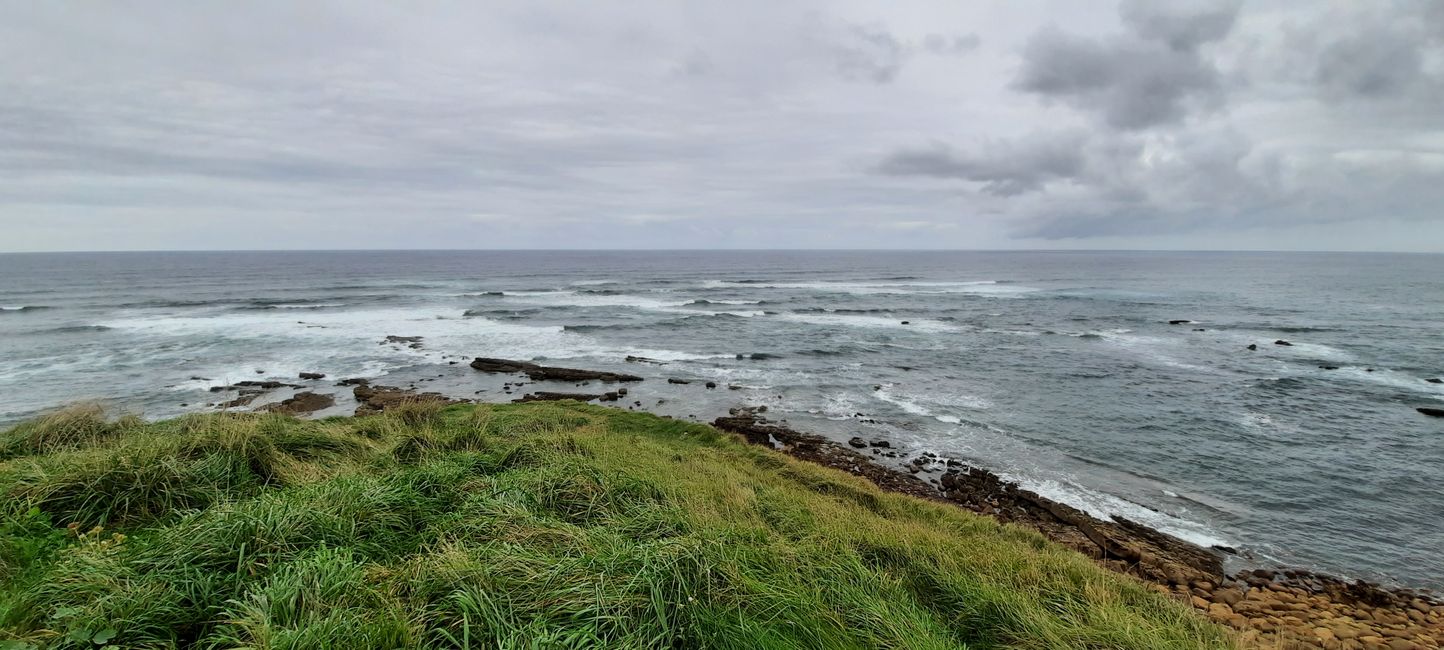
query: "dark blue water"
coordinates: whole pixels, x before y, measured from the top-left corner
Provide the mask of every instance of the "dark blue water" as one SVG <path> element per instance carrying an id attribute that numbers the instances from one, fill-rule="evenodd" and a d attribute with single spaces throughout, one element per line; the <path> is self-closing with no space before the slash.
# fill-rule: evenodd
<path id="1" fill-rule="evenodd" d="M 838 436 L 886 437 L 913 453 L 931 451 L 969 459 L 1097 514 L 1119 513 L 1194 540 L 1240 547 L 1262 559 L 1414 585 L 1444 586 L 1444 420 L 1415 413 L 1415 406 L 1444 406 L 1444 360 L 1444 255 L 1027 252 L 331 252 L 0 255 L 0 422 L 10 422 L 66 402 L 97 397 L 150 417 L 168 417 L 215 401 L 209 386 L 256 378 L 294 379 L 300 370 L 423 382 L 466 397 L 505 400 L 492 378 L 444 362 L 471 356 L 543 359 L 644 374 L 648 409 L 705 417 L 737 404 L 763 404 L 795 426 Z M 666 385 L 664 376 L 715 380 L 738 390 Z M 420 350 L 379 343 L 388 334 L 425 336 Z M 626 364 L 625 355 L 652 357 L 666 365 Z M 767 353 L 774 359 L 737 359 L 738 354 Z"/>

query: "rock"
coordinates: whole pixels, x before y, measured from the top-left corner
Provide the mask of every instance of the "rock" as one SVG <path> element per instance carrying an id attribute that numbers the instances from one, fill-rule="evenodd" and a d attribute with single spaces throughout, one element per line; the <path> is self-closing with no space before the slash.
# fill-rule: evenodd
<path id="1" fill-rule="evenodd" d="M 388 343 L 395 344 L 409 344 L 413 347 L 419 346 L 424 337 L 420 336 L 405 336 L 389 335 L 380 343 L 384 345 Z"/>
<path id="2" fill-rule="evenodd" d="M 1177 319 L 1173 320 L 1170 320 L 1167 322 L 1171 325 L 1189 324 L 1193 322 L 1193 321 L 1186 319 Z"/>
<path id="3" fill-rule="evenodd" d="M 413 390 L 387 386 L 372 386 L 368 384 L 358 384 L 353 389 L 353 395 L 358 403 L 355 415 L 367 415 L 381 412 L 395 407 L 413 403 L 436 402 L 445 405 L 459 403 L 461 401 L 451 399 L 437 393 L 419 393 Z"/>
<path id="4" fill-rule="evenodd" d="M 1429 383 L 1436 384 L 1444 384 L 1444 379 L 1438 378 L 1427 378 L 1425 381 Z"/>
<path id="5" fill-rule="evenodd" d="M 779 355 L 768 353 L 753 353 L 748 355 L 750 359 L 755 360 L 765 360 L 778 359 L 782 357 Z"/>
<path id="6" fill-rule="evenodd" d="M 665 362 L 651 358 L 629 355 L 624 358 L 625 362 L 634 363 L 646 363 L 658 365 L 665 365 Z"/>
<path id="7" fill-rule="evenodd" d="M 880 439 L 875 439 L 869 443 L 871 447 L 886 448 L 890 448 L 891 446 L 890 442 L 886 440 Z"/>
<path id="8" fill-rule="evenodd" d="M 209 389 L 210 392 L 220 392 L 230 390 L 249 389 L 268 390 L 285 387 L 288 388 L 303 388 L 303 386 L 275 381 L 260 381 L 248 380 L 225 386 L 216 386 Z"/>
<path id="9" fill-rule="evenodd" d="M 540 391 L 533 393 L 529 393 L 520 398 L 512 400 L 513 403 L 523 403 L 539 401 L 550 401 L 573 400 L 581 402 L 585 402 L 602 399 L 605 395 L 553 392 Z"/>
<path id="10" fill-rule="evenodd" d="M 678 384 L 683 385 L 690 384 L 690 380 L 688 380 L 677 378 L 668 378 L 667 382 L 670 384 Z"/>
<path id="11" fill-rule="evenodd" d="M 305 380 L 316 380 L 323 379 L 327 376 L 323 373 L 307 372 L 299 372 L 299 378 Z"/>
<path id="12" fill-rule="evenodd" d="M 1415 409 L 1422 414 L 1435 417 L 1444 417 L 1444 409 L 1427 407 L 1419 407 Z"/>
<path id="13" fill-rule="evenodd" d="M 868 447 L 868 443 L 863 439 L 859 437 L 853 437 L 847 442 L 851 447 L 858 448 L 864 448 Z"/>
<path id="14" fill-rule="evenodd" d="M 369 384 L 369 380 L 364 378 L 348 378 L 337 382 L 336 386 L 348 386 L 365 385 Z"/>
<path id="15" fill-rule="evenodd" d="M 627 374 L 599 371 L 543 366 L 529 362 L 477 357 L 469 364 L 473 369 L 490 373 L 517 373 L 526 374 L 529 378 L 539 381 L 547 380 L 575 382 L 589 380 L 597 380 L 605 382 L 624 382 L 643 381 L 642 377 Z"/>
<path id="16" fill-rule="evenodd" d="M 1192 331 L 1197 332 L 1205 332 L 1208 331 L 1204 328 L 1193 328 Z"/>
<path id="17" fill-rule="evenodd" d="M 1256 351 L 1258 348 L 1256 344 L 1250 344 L 1245 348 L 1251 351 Z"/>
<path id="18" fill-rule="evenodd" d="M 704 384 L 704 386 L 709 389 L 713 389 L 717 388 L 717 383 L 714 381 L 709 381 Z"/>
<path id="19" fill-rule="evenodd" d="M 742 386 L 734 384 L 730 384 L 726 387 L 730 390 L 742 390 L 743 388 Z"/>
<path id="20" fill-rule="evenodd" d="M 299 393 L 281 402 L 264 406 L 260 410 L 293 415 L 300 415 L 310 413 L 336 405 L 334 395 L 326 394 L 319 394 L 307 391 Z"/>
<path id="21" fill-rule="evenodd" d="M 1292 346 L 1293 344 L 1285 340 L 1279 339 L 1274 342 L 1275 345 L 1284 346 Z"/>
<path id="22" fill-rule="evenodd" d="M 1324 365 L 1317 366 L 1321 369 L 1330 370 L 1335 370 L 1339 369 L 1339 366 L 1325 365 Z"/>
<path id="23" fill-rule="evenodd" d="M 910 325 L 910 321 L 903 320 L 905 321 L 901 321 L 900 324 L 905 325 Z"/>

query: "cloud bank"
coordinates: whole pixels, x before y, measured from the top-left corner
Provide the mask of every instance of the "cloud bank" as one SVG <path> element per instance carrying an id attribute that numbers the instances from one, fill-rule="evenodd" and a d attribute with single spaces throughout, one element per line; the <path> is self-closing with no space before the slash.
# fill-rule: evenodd
<path id="1" fill-rule="evenodd" d="M 1444 250 L 1444 3 L 1432 0 L 1355 3 L 1125 1 L 1116 5 L 1038 0 L 990 5 L 804 3 L 633 3 L 601 9 L 569 3 L 478 3 L 426 8 L 367 2 L 84 5 L 6 2 L 0 36 L 0 250 L 285 248 L 698 247 L 1049 247 L 1332 248 Z"/>

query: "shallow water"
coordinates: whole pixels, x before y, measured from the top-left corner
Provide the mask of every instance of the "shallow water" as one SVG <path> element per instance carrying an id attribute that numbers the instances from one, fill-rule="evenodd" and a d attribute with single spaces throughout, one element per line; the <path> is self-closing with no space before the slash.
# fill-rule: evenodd
<path id="1" fill-rule="evenodd" d="M 1355 576 L 1444 588 L 1444 420 L 1416 414 L 1415 406 L 1444 406 L 1444 385 L 1425 382 L 1444 373 L 1444 255 L 1006 252 L 382 252 L 258 253 L 0 255 L 0 422 L 11 422 L 67 401 L 100 397 L 153 418 L 175 415 L 215 399 L 206 388 L 243 379 L 292 379 L 301 371 L 324 371 L 334 378 L 409 373 L 465 355 L 566 361 L 567 365 L 714 380 L 746 388 L 697 395 L 700 401 L 765 404 L 798 427 L 840 436 L 885 437 L 911 449 L 968 458 L 1043 493 L 1100 514 L 1123 514 L 1199 542 L 1236 546 L 1262 558 Z M 425 336 L 423 349 L 378 344 L 388 334 Z M 628 354 L 668 363 L 643 367 L 621 361 Z M 767 353 L 775 359 L 736 359 L 738 353 Z M 474 381 L 453 368 L 452 383 Z"/>

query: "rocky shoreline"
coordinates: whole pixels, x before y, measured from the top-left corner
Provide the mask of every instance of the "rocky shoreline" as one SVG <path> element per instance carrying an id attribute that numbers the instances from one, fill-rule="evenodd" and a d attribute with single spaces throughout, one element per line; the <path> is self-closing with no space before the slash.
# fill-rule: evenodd
<path id="1" fill-rule="evenodd" d="M 1106 521 L 1024 489 L 981 467 L 931 454 L 916 456 L 899 469 L 874 461 L 878 457 L 898 458 L 904 455 L 884 441 L 853 440 L 846 445 L 820 435 L 800 432 L 760 415 L 766 408 L 739 407 L 711 422 L 716 427 L 802 460 L 838 469 L 868 479 L 884 489 L 951 504 L 1006 522 L 1031 527 L 1050 539 L 1074 549 L 1113 570 L 1137 577 L 1161 592 L 1188 603 L 1218 623 L 1235 629 L 1243 647 L 1413 650 L 1439 648 L 1444 638 L 1444 602 L 1427 591 L 1388 587 L 1301 570 L 1252 569 L 1226 573 L 1223 560 L 1233 549 L 1200 547 L 1120 517 Z M 530 362 L 476 357 L 469 365 L 480 373 L 522 375 L 534 381 L 568 382 L 575 386 L 643 381 L 643 377 L 619 373 L 543 366 Z M 376 385 L 365 379 L 339 381 L 337 387 L 350 387 L 356 415 L 374 414 L 410 402 L 460 403 L 464 400 L 416 388 Z M 286 400 L 254 408 L 303 415 L 337 404 L 331 396 L 299 391 Z M 515 402 L 568 399 L 612 403 L 629 394 L 626 388 L 608 388 L 603 393 L 532 391 L 511 400 Z M 242 397 L 220 404 L 226 409 L 247 406 L 268 389 L 303 387 L 277 382 L 247 382 L 233 387 Z M 506 395 L 520 390 L 521 382 L 503 384 Z M 639 399 L 626 406 L 629 410 L 643 406 Z"/>

